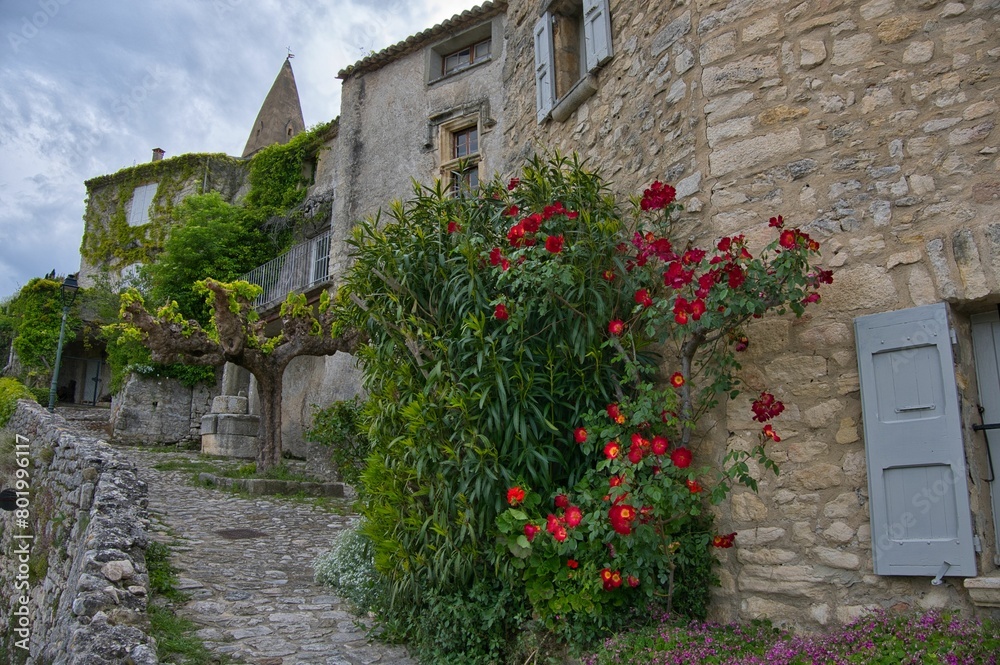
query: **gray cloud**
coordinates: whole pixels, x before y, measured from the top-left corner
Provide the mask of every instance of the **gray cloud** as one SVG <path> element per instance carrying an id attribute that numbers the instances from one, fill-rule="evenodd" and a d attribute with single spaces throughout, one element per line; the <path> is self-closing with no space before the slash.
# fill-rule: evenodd
<path id="1" fill-rule="evenodd" d="M 0 300 L 10 295 L 31 278 L 55 268 L 62 274 L 78 269 L 85 193 L 84 180 L 149 160 L 152 147 L 163 147 L 169 156 L 192 152 L 240 153 L 257 112 L 290 46 L 306 124 L 311 125 L 332 119 L 339 114 L 340 84 L 336 72 L 369 54 L 478 4 L 475 0 L 333 0 L 323 3 L 297 0 L 189 0 L 129 2 L 125 0 L 0 0 Z"/>

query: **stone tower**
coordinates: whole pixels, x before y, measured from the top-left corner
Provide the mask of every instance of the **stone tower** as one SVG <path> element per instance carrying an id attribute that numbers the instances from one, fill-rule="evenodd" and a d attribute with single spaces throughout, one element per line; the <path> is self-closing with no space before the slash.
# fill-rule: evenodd
<path id="1" fill-rule="evenodd" d="M 296 83 L 290 62 L 290 58 L 286 58 L 274 82 L 263 103 L 247 141 L 242 157 L 247 158 L 263 148 L 273 144 L 283 144 L 305 129 Z"/>

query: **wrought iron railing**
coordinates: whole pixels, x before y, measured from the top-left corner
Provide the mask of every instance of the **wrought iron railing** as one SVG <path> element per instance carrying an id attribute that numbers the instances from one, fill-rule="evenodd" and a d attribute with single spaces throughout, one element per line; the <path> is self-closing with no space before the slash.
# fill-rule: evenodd
<path id="1" fill-rule="evenodd" d="M 266 309 L 284 300 L 289 293 L 300 292 L 326 281 L 330 278 L 331 231 L 327 232 L 295 246 L 283 254 L 243 275 L 239 279 L 261 286 L 263 290 L 253 304 L 254 308 L 258 310 Z"/>

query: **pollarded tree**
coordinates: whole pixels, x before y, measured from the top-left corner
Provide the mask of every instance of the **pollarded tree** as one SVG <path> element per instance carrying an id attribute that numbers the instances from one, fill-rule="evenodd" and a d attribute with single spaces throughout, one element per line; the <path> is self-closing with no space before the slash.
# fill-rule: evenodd
<path id="1" fill-rule="evenodd" d="M 279 335 L 270 338 L 265 335 L 265 325 L 251 305 L 261 288 L 246 282 L 223 283 L 208 279 L 196 283 L 196 289 L 206 294 L 211 314 L 211 325 L 206 328 L 177 314 L 176 302 L 164 307 L 154 315 L 149 313 L 137 291 L 127 292 L 122 298 L 122 319 L 127 327 L 126 334 L 139 336 L 149 349 L 155 362 L 215 366 L 230 362 L 246 369 L 256 378 L 261 405 L 257 470 L 263 472 L 279 464 L 281 459 L 281 403 L 283 374 L 291 360 L 300 356 L 327 356 L 340 351 L 352 353 L 359 342 L 360 334 L 352 329 L 340 333 L 331 310 L 329 295 L 324 291 L 317 308 L 309 307 L 304 295 L 290 295 L 281 308 L 282 329 Z"/>

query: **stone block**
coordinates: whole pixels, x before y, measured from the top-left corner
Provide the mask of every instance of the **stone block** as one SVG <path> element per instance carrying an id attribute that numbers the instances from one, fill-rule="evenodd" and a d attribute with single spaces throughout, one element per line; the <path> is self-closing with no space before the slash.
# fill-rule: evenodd
<path id="1" fill-rule="evenodd" d="M 977 247 L 971 229 L 963 228 L 955 231 L 952 236 L 952 251 L 964 286 L 966 298 L 973 299 L 980 298 L 988 295 L 990 291 Z"/>
<path id="2" fill-rule="evenodd" d="M 710 171 L 713 176 L 718 177 L 739 169 L 746 173 L 752 168 L 782 156 L 798 153 L 802 145 L 801 133 L 798 126 L 784 131 L 755 137 L 737 142 L 724 148 L 715 150 L 709 155 Z"/>
<path id="3" fill-rule="evenodd" d="M 219 414 L 248 414 L 248 398 L 243 396 L 223 395 L 215 397 L 212 401 L 211 413 Z"/>
<path id="4" fill-rule="evenodd" d="M 823 531 L 823 536 L 829 541 L 840 544 L 848 543 L 855 536 L 855 530 L 845 523 L 841 521 L 836 521 Z"/>
<path id="5" fill-rule="evenodd" d="M 201 450 L 203 454 L 215 455 L 245 459 L 255 459 L 257 455 L 258 445 L 256 436 L 223 435 L 215 434 L 203 434 L 201 438 Z"/>
<path id="6" fill-rule="evenodd" d="M 880 42 L 884 44 L 892 44 L 904 41 L 920 29 L 921 23 L 913 18 L 906 16 L 896 16 L 887 19 L 878 25 L 876 32 Z"/>
<path id="7" fill-rule="evenodd" d="M 873 49 L 872 36 L 866 33 L 863 33 L 842 39 L 838 39 L 834 41 L 831 63 L 836 66 L 841 66 L 855 64 L 864 62 L 870 58 Z"/>
<path id="8" fill-rule="evenodd" d="M 923 42 L 912 42 L 907 45 L 902 58 L 904 64 L 922 64 L 931 60 L 934 52 L 934 41 L 925 41 Z"/>
<path id="9" fill-rule="evenodd" d="M 844 410 L 844 405 L 842 401 L 838 399 L 831 399 L 805 410 L 802 414 L 802 421 L 810 427 L 816 429 L 825 428 L 831 424 L 839 413 Z"/>
<path id="10" fill-rule="evenodd" d="M 734 519 L 739 521 L 758 522 L 766 518 L 768 513 L 767 508 L 758 496 L 751 492 L 742 492 L 731 497 L 731 502 Z"/>
<path id="11" fill-rule="evenodd" d="M 797 469 L 788 472 L 788 479 L 793 486 L 808 490 L 819 490 L 839 486 L 843 483 L 844 474 L 840 466 L 827 463 L 817 463 L 804 468 Z"/>
<path id="12" fill-rule="evenodd" d="M 699 51 L 700 60 L 703 65 L 707 65 L 715 61 L 733 54 L 736 52 L 736 32 L 726 32 L 703 43 Z"/>
<path id="13" fill-rule="evenodd" d="M 816 547 L 813 551 L 821 562 L 831 567 L 846 570 L 858 570 L 861 566 L 861 560 L 859 556 L 850 552 L 830 548 L 820 547 Z"/>
<path id="14" fill-rule="evenodd" d="M 824 516 L 831 518 L 849 518 L 858 515 L 862 509 L 862 506 L 858 499 L 857 493 L 851 492 L 845 492 L 840 494 L 832 501 L 828 502 L 824 508 Z"/>
<path id="15" fill-rule="evenodd" d="M 1000 576 L 995 575 L 971 578 L 966 578 L 963 582 L 964 587 L 968 592 L 974 604 L 980 607 L 995 608 L 1000 608 Z"/>
<path id="16" fill-rule="evenodd" d="M 747 549 L 740 548 L 737 552 L 737 557 L 739 561 L 746 564 L 769 565 L 777 565 L 790 563 L 801 557 L 800 553 L 795 551 L 777 548 Z"/>
<path id="17" fill-rule="evenodd" d="M 827 57 L 827 49 L 825 44 L 822 40 L 816 39 L 803 39 L 800 43 L 800 66 L 805 69 L 811 69 L 823 63 Z"/>
<path id="18" fill-rule="evenodd" d="M 824 306 L 833 311 L 853 311 L 861 309 L 884 310 L 891 309 L 898 300 L 898 295 L 892 279 L 884 268 L 874 265 L 867 264 L 838 271 L 834 283 L 826 288 L 823 298 Z"/>
<path id="19" fill-rule="evenodd" d="M 786 535 L 786 530 L 779 527 L 759 527 L 752 529 L 738 531 L 736 542 L 739 547 L 749 547 L 757 545 L 765 544 L 779 540 Z"/>
<path id="20" fill-rule="evenodd" d="M 774 78 L 779 75 L 779 64 L 777 58 L 767 55 L 756 55 L 747 57 L 735 62 L 720 66 L 711 66 L 703 69 L 702 82 L 704 93 L 710 97 L 732 90 L 737 89 L 762 80 Z"/>

